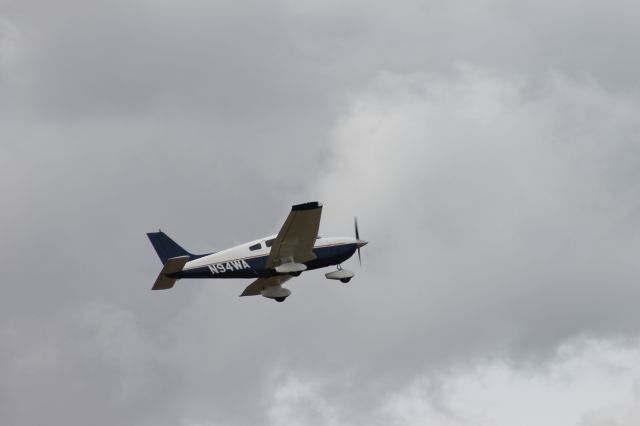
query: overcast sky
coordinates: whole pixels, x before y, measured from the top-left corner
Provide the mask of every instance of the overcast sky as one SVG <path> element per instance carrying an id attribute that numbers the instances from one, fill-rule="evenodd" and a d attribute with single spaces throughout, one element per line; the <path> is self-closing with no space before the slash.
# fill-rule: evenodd
<path id="1" fill-rule="evenodd" d="M 640 4 L 632 1 L 349 1 L 313 1 L 0 0 L 0 253 L 3 272 L 0 306 L 0 425 L 167 425 L 188 426 L 265 425 L 634 426 L 640 424 L 640 89 Z M 277 232 L 294 203 L 317 200 L 324 203 L 321 236 L 351 236 L 353 215 L 359 218 L 362 237 L 372 243 L 363 249 L 363 269 L 353 259 L 344 264 L 357 274 L 348 286 L 324 279 L 323 271 L 308 272 L 286 284 L 294 294 L 282 305 L 261 297 L 237 298 L 249 280 L 182 280 L 172 291 L 150 292 L 161 265 L 144 233 L 161 228 L 192 252 L 212 251 Z"/>

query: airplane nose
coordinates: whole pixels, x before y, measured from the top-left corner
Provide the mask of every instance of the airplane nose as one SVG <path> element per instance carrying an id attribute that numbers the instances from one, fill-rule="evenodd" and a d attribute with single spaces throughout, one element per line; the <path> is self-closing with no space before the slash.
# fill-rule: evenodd
<path id="1" fill-rule="evenodd" d="M 368 244 L 368 241 L 362 240 L 358 240 L 357 243 L 356 242 L 358 248 L 360 248 Z"/>

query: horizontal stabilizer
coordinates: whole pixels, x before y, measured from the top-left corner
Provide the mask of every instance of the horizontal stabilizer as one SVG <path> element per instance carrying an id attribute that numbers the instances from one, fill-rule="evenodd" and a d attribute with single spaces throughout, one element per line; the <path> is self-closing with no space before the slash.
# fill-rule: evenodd
<path id="1" fill-rule="evenodd" d="M 159 290 L 168 289 L 172 288 L 178 278 L 167 277 L 167 273 L 168 274 L 179 272 L 183 269 L 184 265 L 188 262 L 190 256 L 179 256 L 177 257 L 169 258 L 164 265 L 164 266 L 157 278 L 151 290 Z"/>

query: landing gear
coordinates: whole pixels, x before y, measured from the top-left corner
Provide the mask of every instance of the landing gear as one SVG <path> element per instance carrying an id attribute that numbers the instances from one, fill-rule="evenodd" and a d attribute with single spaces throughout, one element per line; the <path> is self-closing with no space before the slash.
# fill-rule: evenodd
<path id="1" fill-rule="evenodd" d="M 343 269 L 341 265 L 337 265 L 337 270 L 325 274 L 326 279 L 339 280 L 344 283 L 348 283 L 355 274 L 349 270 Z"/>
<path id="2" fill-rule="evenodd" d="M 341 278 L 338 279 L 343 283 L 349 283 L 352 277 L 350 276 L 345 276 Z M 340 263 L 337 266 L 337 270 L 340 271 L 344 271 Z M 343 272 L 341 275 L 345 275 Z M 348 270 L 347 272 L 349 272 Z"/>
<path id="3" fill-rule="evenodd" d="M 261 295 L 268 298 L 275 300 L 278 302 L 283 302 L 292 292 L 288 289 L 281 287 L 281 285 L 270 286 L 265 288 L 261 291 Z"/>

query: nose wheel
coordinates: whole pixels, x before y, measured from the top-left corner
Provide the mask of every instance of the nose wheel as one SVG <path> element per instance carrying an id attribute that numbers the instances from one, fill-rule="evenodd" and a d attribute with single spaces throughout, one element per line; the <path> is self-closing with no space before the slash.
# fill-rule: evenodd
<path id="1" fill-rule="evenodd" d="M 337 270 L 341 272 L 342 275 L 347 275 L 338 279 L 341 281 L 341 282 L 346 284 L 346 283 L 350 282 L 350 281 L 352 277 L 350 276 L 348 276 L 348 272 L 351 272 L 349 271 L 345 271 L 340 264 L 337 265 Z M 344 273 L 346 272 L 347 274 Z"/>
<path id="2" fill-rule="evenodd" d="M 343 269 L 341 265 L 337 265 L 337 270 L 325 274 L 326 279 L 338 280 L 343 283 L 347 283 L 353 278 L 355 274 L 353 272 L 346 269 Z"/>

